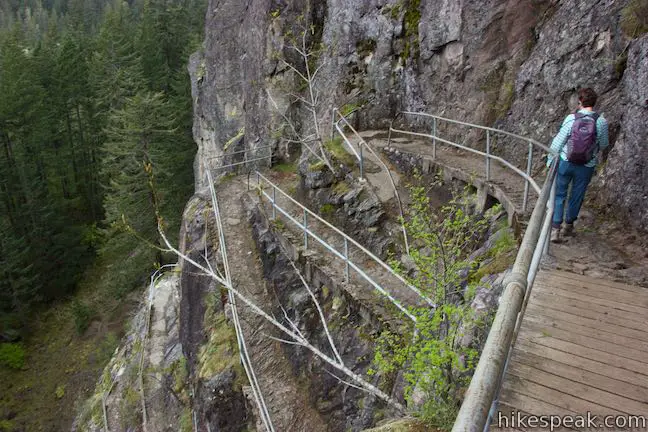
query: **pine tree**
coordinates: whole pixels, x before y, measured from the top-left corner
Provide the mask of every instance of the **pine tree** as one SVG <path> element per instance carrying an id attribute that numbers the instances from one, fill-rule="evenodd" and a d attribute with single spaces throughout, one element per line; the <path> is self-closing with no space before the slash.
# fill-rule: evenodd
<path id="1" fill-rule="evenodd" d="M 103 147 L 103 162 L 102 177 L 109 179 L 104 203 L 106 214 L 106 223 L 112 227 L 108 232 L 109 240 L 101 253 L 114 256 L 116 251 L 131 249 L 127 256 L 160 261 L 160 254 L 142 249 L 159 244 L 159 237 L 157 232 L 159 203 L 158 192 L 154 179 L 157 166 L 156 162 L 162 150 L 173 136 L 173 118 L 169 116 L 168 105 L 162 94 L 143 91 L 133 97 L 127 98 L 122 108 L 111 111 L 106 130 L 107 140 Z M 140 242 L 134 242 L 132 235 L 136 235 Z M 127 277 L 127 268 L 121 276 Z"/>

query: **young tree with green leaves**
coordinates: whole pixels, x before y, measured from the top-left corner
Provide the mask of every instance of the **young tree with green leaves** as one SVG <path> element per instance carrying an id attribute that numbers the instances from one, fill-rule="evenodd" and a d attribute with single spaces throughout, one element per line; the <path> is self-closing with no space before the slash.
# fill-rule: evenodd
<path id="1" fill-rule="evenodd" d="M 411 201 L 405 226 L 411 242 L 410 255 L 415 267 L 411 273 L 405 272 L 400 261 L 392 260 L 391 265 L 437 304 L 435 308 L 414 308 L 412 312 L 418 320 L 409 337 L 386 331 L 380 336 L 374 360 L 376 370 L 387 374 L 404 369 L 404 377 L 408 384 L 404 397 L 411 403 L 418 404 L 419 414 L 428 425 L 440 428 L 451 428 L 462 400 L 462 392 L 469 383 L 471 374 L 478 356 L 477 350 L 472 346 L 464 346 L 459 343 L 468 324 L 476 320 L 470 305 L 471 298 L 465 298 L 461 271 L 474 267 L 468 257 L 488 229 L 488 220 L 479 214 L 472 215 L 466 212 L 466 193 L 453 199 L 437 213 L 432 210 L 427 189 L 423 186 L 410 187 Z"/>

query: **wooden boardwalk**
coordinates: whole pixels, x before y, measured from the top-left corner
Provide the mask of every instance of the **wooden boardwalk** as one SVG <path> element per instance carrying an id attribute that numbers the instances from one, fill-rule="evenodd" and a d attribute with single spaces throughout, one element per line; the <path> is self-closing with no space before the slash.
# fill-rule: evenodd
<path id="1" fill-rule="evenodd" d="M 631 415 L 648 417 L 648 289 L 555 270 L 542 270 L 536 278 L 507 370 L 493 424 L 495 428 L 499 417 L 511 418 L 511 412 L 519 411 L 523 415 L 596 415 L 600 423 L 606 415 L 616 416 Z M 512 428 L 509 421 L 507 430 L 530 430 L 521 425 Z M 618 422 L 628 422 L 627 416 L 618 418 Z"/>

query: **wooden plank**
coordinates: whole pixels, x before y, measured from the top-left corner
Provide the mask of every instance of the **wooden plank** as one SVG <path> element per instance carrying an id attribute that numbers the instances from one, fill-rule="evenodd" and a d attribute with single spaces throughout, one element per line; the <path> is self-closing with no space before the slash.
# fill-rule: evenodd
<path id="1" fill-rule="evenodd" d="M 542 272 L 543 274 L 542 278 L 549 278 L 547 279 L 558 278 L 573 281 L 577 283 L 583 283 L 609 287 L 648 296 L 648 288 L 600 278 L 596 278 L 589 276 L 581 275 L 561 270 L 551 270 L 545 277 L 546 272 Z"/>
<path id="2" fill-rule="evenodd" d="M 532 292 L 535 290 L 541 290 L 557 294 L 563 297 L 567 297 L 579 300 L 585 300 L 589 302 L 613 308 L 622 311 L 626 311 L 645 316 L 648 312 L 648 308 L 642 307 L 638 305 L 634 304 L 621 303 L 612 298 L 608 295 L 604 294 L 593 293 L 589 290 L 577 287 L 561 287 L 548 285 L 543 282 L 533 283 Z"/>
<path id="3" fill-rule="evenodd" d="M 518 336 L 518 340 L 527 340 L 536 344 L 573 354 L 588 359 L 596 360 L 597 362 L 602 363 L 644 375 L 643 379 L 648 383 L 648 363 L 626 358 L 622 358 L 616 355 L 585 347 L 566 341 L 550 337 L 538 336 L 530 332 L 521 332 Z"/>
<path id="4" fill-rule="evenodd" d="M 599 329 L 622 336 L 635 339 L 639 341 L 648 342 L 648 334 L 644 332 L 637 330 L 619 326 L 614 324 L 607 323 L 585 317 L 575 316 L 556 309 L 536 305 L 532 302 L 529 302 L 525 314 L 530 313 L 539 316 L 544 316 L 553 318 L 595 329 Z"/>
<path id="5" fill-rule="evenodd" d="M 545 415 L 549 413 L 557 415 L 573 415 L 577 413 L 560 406 L 550 403 L 528 394 L 519 392 L 510 388 L 507 383 L 509 377 L 507 374 L 500 396 L 500 403 L 518 410 L 535 415 Z"/>
<path id="6" fill-rule="evenodd" d="M 636 360 L 642 362 L 646 362 L 648 358 L 648 352 L 621 345 L 608 341 L 603 341 L 589 335 L 584 335 L 568 330 L 550 325 L 544 325 L 534 320 L 525 318 L 521 330 L 538 337 L 550 337 L 573 343 L 581 346 L 616 355 L 622 358 L 626 358 Z"/>
<path id="7" fill-rule="evenodd" d="M 542 401 L 549 402 L 553 405 L 560 407 L 567 411 L 578 413 L 583 413 L 590 412 L 603 415 L 617 415 L 622 413 L 611 408 L 601 406 L 589 401 L 584 400 L 562 392 L 562 391 L 547 387 L 528 380 L 522 379 L 514 375 L 508 374 L 504 384 L 503 389 L 526 395 Z M 553 414 L 552 410 L 539 413 L 542 414 Z M 529 411 L 525 407 L 524 411 Z"/>
<path id="8" fill-rule="evenodd" d="M 547 358 L 608 377 L 620 381 L 624 382 L 619 385 L 624 385 L 628 383 L 648 388 L 648 381 L 644 375 L 625 369 L 613 366 L 567 352 L 545 346 L 526 340 L 517 340 L 515 347 L 515 351 L 519 350 Z"/>
<path id="9" fill-rule="evenodd" d="M 591 295 L 595 295 L 600 298 L 605 298 L 613 300 L 619 303 L 623 303 L 633 305 L 637 305 L 645 308 L 648 307 L 648 296 L 644 296 L 634 293 L 612 288 L 590 284 L 572 283 L 564 279 L 550 280 L 538 281 L 538 284 L 545 286 L 557 286 L 566 289 L 578 288 L 586 290 Z"/>
<path id="10" fill-rule="evenodd" d="M 591 297 L 581 296 L 577 294 L 571 296 L 565 295 L 570 292 L 554 288 L 550 289 L 540 286 L 532 286 L 531 296 L 536 296 L 548 299 L 549 301 L 562 303 L 577 307 L 582 306 L 589 310 L 637 322 L 642 323 L 648 326 L 648 308 L 642 314 L 615 308 L 609 305 L 602 305 L 597 302 L 593 302 Z"/>
<path id="11" fill-rule="evenodd" d="M 594 403 L 595 405 L 614 410 L 628 414 L 635 414 L 648 412 L 648 404 L 631 400 L 603 390 L 558 376 L 535 368 L 529 365 L 518 363 L 510 365 L 507 372 L 524 380 L 533 382 L 543 386 L 558 390 L 566 394 Z"/>
<path id="12" fill-rule="evenodd" d="M 537 369 L 580 383 L 589 385 L 608 392 L 616 394 L 627 399 L 648 403 L 648 388 L 639 386 L 632 384 L 623 382 L 589 371 L 582 369 L 578 366 L 574 366 L 520 350 L 515 350 L 511 358 L 511 364 L 519 363 L 531 366 Z"/>
<path id="13" fill-rule="evenodd" d="M 648 355 L 648 342 L 643 342 L 636 339 L 617 335 L 608 331 L 602 330 L 576 324 L 552 317 L 541 316 L 531 312 L 525 314 L 521 329 L 527 321 L 550 327 L 563 329 L 575 334 L 582 335 L 596 339 L 603 342 L 609 342 L 638 350 L 644 352 Z"/>
<path id="14" fill-rule="evenodd" d="M 608 323 L 627 328 L 637 330 L 645 334 L 648 333 L 648 323 L 643 323 L 636 321 L 629 320 L 608 314 L 595 311 L 587 307 L 587 304 L 582 304 L 572 305 L 565 301 L 553 301 L 549 298 L 540 294 L 532 294 L 530 300 L 536 306 L 548 307 L 557 310 L 573 315 Z"/>

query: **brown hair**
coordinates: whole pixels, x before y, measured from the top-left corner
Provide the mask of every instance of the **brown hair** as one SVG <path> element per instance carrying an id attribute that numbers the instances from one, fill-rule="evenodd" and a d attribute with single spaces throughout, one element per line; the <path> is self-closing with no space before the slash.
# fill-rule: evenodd
<path id="1" fill-rule="evenodd" d="M 588 87 L 589 88 L 581 88 L 578 92 L 578 97 L 579 101 L 583 107 L 592 107 L 596 104 L 597 98 L 597 94 L 593 89 Z"/>

